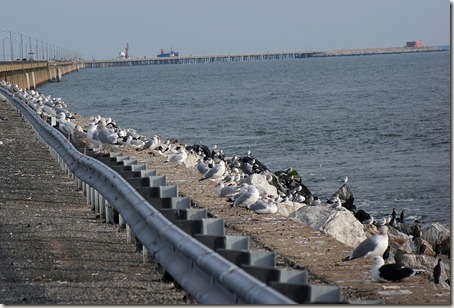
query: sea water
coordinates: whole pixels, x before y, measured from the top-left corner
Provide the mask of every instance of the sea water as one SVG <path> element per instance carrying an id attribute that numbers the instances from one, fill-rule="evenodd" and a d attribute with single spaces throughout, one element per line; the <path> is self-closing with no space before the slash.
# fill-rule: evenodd
<path id="1" fill-rule="evenodd" d="M 85 69 L 64 76 L 61 82 L 44 84 L 38 90 L 44 94 L 64 98 L 71 111 L 86 116 L 110 116 L 123 128 L 135 128 L 140 133 L 150 137 L 155 134 L 189 144 L 202 143 L 212 147 L 215 143 L 228 156 L 245 154 L 249 151 L 272 171 L 285 170 L 292 166 L 302 177 L 303 182 L 313 194 L 325 200 L 341 187 L 343 177 L 348 176 L 348 184 L 354 196 L 354 204 L 377 218 L 389 215 L 394 207 L 399 214 L 404 208 L 408 220 L 419 219 L 424 222 L 437 221 L 450 226 L 450 52 L 422 53 L 241 62 L 196 64 L 162 65 Z"/>

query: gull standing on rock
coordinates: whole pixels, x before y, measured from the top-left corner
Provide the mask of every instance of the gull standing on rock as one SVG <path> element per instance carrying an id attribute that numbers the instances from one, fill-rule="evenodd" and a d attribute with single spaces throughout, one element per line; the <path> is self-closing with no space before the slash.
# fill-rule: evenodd
<path id="1" fill-rule="evenodd" d="M 363 258 L 379 256 L 383 259 L 382 257 L 384 253 L 388 247 L 388 227 L 384 225 L 379 227 L 379 233 L 373 236 L 366 239 L 357 246 L 350 255 L 343 259 L 343 261 L 347 261 L 352 260 L 358 258 Z"/>

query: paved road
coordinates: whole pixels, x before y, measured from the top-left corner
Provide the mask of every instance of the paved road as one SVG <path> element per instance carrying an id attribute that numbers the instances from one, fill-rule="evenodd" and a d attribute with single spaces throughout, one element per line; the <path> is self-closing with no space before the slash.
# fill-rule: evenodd
<path id="1" fill-rule="evenodd" d="M 61 171 L 45 146 L 37 140 L 28 125 L 8 102 L 0 102 L 0 119 L 6 116 L 8 120 L 0 120 L 0 203 L 0 304 L 194 304 L 184 291 L 175 289 L 172 283 L 162 282 L 162 268 L 154 263 L 143 263 L 141 253 L 135 251 L 135 245 L 126 243 L 126 232 L 116 226 L 107 224 L 97 219 L 87 204 L 82 192 L 77 190 L 75 183 Z"/>

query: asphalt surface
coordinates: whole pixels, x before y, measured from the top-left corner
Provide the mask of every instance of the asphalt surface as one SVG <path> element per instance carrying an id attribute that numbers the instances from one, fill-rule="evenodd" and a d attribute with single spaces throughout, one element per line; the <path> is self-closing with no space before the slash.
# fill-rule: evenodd
<path id="1" fill-rule="evenodd" d="M 43 143 L 37 140 L 32 130 L 9 103 L 0 101 L 0 280 L 0 304 L 191 304 L 195 303 L 186 292 L 178 289 L 171 283 L 162 281 L 163 269 L 154 262 L 143 262 L 142 253 L 136 251 L 135 244 L 127 243 L 126 231 L 117 226 L 104 223 L 92 212 L 82 192 L 78 190 L 74 181 L 64 174 Z"/>

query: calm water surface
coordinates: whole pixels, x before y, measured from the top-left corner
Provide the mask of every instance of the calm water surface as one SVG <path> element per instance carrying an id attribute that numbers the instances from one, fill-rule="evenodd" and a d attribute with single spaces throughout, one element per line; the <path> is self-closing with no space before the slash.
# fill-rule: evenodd
<path id="1" fill-rule="evenodd" d="M 144 66 L 95 69 L 86 69 L 64 76 L 62 82 L 43 85 L 38 89 L 45 94 L 63 98 L 68 104 L 71 111 L 87 116 L 97 115 L 112 116 L 121 127 L 131 127 L 148 136 L 156 134 L 190 144 L 201 142 L 210 146 L 216 144 L 229 156 L 236 154 L 243 155 L 249 150 L 273 171 L 285 170 L 292 166 L 302 175 L 304 184 L 324 201 L 342 185 L 340 180 L 347 175 L 349 186 L 355 197 L 355 205 L 378 217 L 389 214 L 394 206 L 398 212 L 405 208 L 408 218 L 439 222 L 450 225 L 450 67 L 449 51 L 436 53 L 320 58 L 251 62 Z"/>

